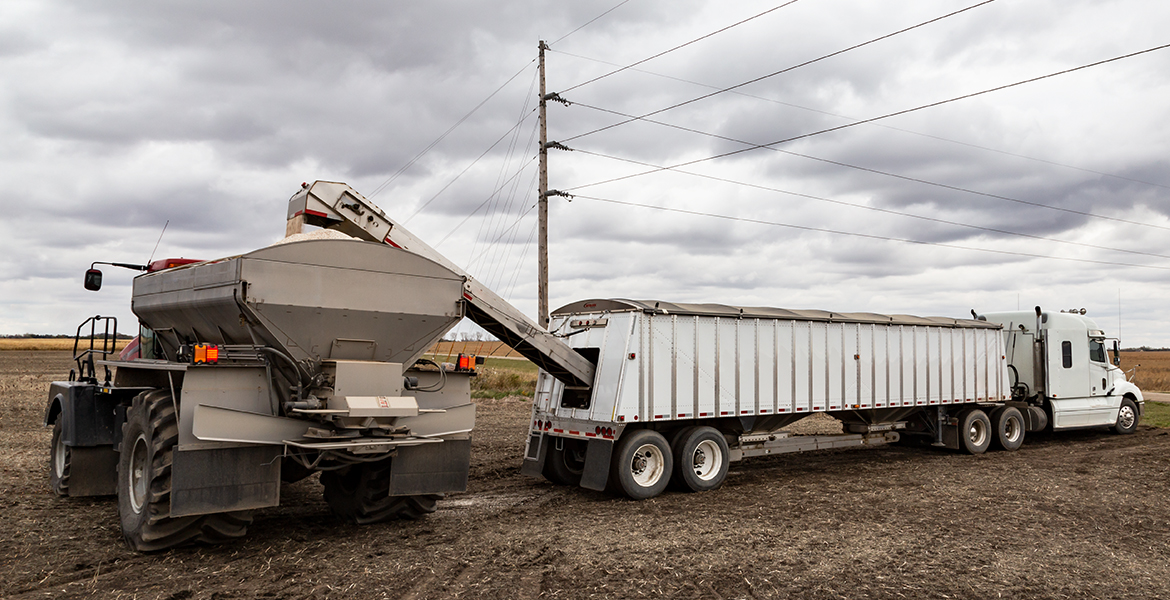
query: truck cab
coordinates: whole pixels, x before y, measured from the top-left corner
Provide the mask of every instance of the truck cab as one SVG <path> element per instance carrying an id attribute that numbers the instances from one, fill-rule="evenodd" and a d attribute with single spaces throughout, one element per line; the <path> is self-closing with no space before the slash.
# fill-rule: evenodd
<path id="1" fill-rule="evenodd" d="M 1037 307 L 1034 312 L 1022 311 L 984 314 L 979 317 L 1004 326 L 1006 346 L 1005 350 L 1014 395 L 1019 399 L 1044 404 L 1054 430 L 1102 426 L 1114 426 L 1132 430 L 1143 412 L 1144 402 L 1140 389 L 1128 381 L 1120 368 L 1119 345 L 1115 342 L 1112 364 L 1106 350 L 1107 335 L 1093 320 L 1085 316 L 1083 309 L 1074 311 L 1046 312 Z"/>

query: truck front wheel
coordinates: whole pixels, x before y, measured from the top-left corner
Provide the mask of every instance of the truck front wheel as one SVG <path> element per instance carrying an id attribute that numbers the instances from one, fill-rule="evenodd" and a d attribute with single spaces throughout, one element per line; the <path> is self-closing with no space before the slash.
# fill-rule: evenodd
<path id="1" fill-rule="evenodd" d="M 673 468 L 673 460 L 669 445 L 664 437 L 657 431 L 642 429 L 627 433 L 619 442 L 613 457 L 611 476 L 623 492 L 632 499 L 639 500 L 655 497 L 663 492 L 669 482 Z"/>
<path id="2" fill-rule="evenodd" d="M 971 408 L 960 413 L 958 419 L 960 449 L 969 454 L 980 454 L 986 451 L 990 445 L 992 437 L 991 433 L 992 429 L 989 417 L 981 409 Z"/>
<path id="3" fill-rule="evenodd" d="M 62 434 L 63 413 L 58 413 L 54 422 L 52 436 L 49 471 L 50 486 L 54 493 L 60 496 L 68 496 L 69 481 L 71 466 L 71 449 L 65 445 Z"/>
<path id="4" fill-rule="evenodd" d="M 136 395 L 127 414 L 119 455 L 117 483 L 118 508 L 124 540 L 132 549 L 145 552 L 162 550 L 194 541 L 218 543 L 243 536 L 252 520 L 248 511 L 170 518 L 172 451 L 178 442 L 178 425 L 175 405 L 168 390 L 153 390 Z"/>
<path id="5" fill-rule="evenodd" d="M 1120 434 L 1130 434 L 1136 431 L 1139 418 L 1136 403 L 1131 399 L 1127 397 L 1122 400 L 1120 407 L 1117 420 L 1113 430 Z"/>

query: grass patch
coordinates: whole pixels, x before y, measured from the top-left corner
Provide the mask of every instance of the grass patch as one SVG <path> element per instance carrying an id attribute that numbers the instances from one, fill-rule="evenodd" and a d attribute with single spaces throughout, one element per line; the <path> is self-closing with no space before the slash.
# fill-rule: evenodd
<path id="1" fill-rule="evenodd" d="M 1170 428 L 1170 404 L 1147 401 L 1144 405 L 1144 413 L 1140 422 L 1145 425 L 1163 428 Z"/>
<path id="2" fill-rule="evenodd" d="M 488 398 L 497 399 L 512 396 L 521 396 L 530 399 L 534 394 L 537 377 L 537 371 L 534 365 L 526 360 L 522 362 L 532 366 L 532 369 L 489 366 L 485 364 L 479 368 L 477 376 L 471 379 L 471 392 L 472 398 Z M 500 360 L 505 363 L 520 363 L 522 361 Z"/>

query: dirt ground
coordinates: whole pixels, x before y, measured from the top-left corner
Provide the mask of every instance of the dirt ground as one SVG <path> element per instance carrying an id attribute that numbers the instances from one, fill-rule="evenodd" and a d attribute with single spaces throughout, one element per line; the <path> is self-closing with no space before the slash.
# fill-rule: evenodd
<path id="1" fill-rule="evenodd" d="M 0 470 L 0 598 L 82 597 L 163 599 L 292 598 L 850 598 L 1168 598 L 1170 589 L 1170 430 L 1141 427 L 1135 436 L 1079 431 L 1030 439 L 1020 451 L 967 456 L 945 451 L 899 447 L 819 452 L 754 459 L 735 464 L 723 489 L 703 494 L 668 493 L 650 501 L 636 502 L 522 477 L 518 473 L 529 408 L 520 398 L 481 402 L 474 438 L 469 491 L 445 499 L 436 513 L 422 520 L 363 527 L 340 524 L 330 515 L 315 477 L 283 488 L 282 507 L 259 511 L 246 539 L 230 545 L 190 547 L 151 555 L 133 554 L 122 544 L 114 502 L 108 499 L 60 499 L 47 488 L 49 430 L 40 426 L 48 382 L 68 373 L 68 355 L 54 352 L 0 352 L 0 446 L 4 455 Z"/>

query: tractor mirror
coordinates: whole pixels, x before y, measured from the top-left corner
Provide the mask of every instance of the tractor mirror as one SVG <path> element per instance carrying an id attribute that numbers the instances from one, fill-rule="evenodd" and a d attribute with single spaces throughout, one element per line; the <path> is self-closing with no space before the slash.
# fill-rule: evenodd
<path id="1" fill-rule="evenodd" d="M 84 280 L 84 288 L 91 291 L 96 291 L 100 290 L 102 283 L 102 273 L 100 270 L 92 268 L 88 270 L 87 269 Z"/>

